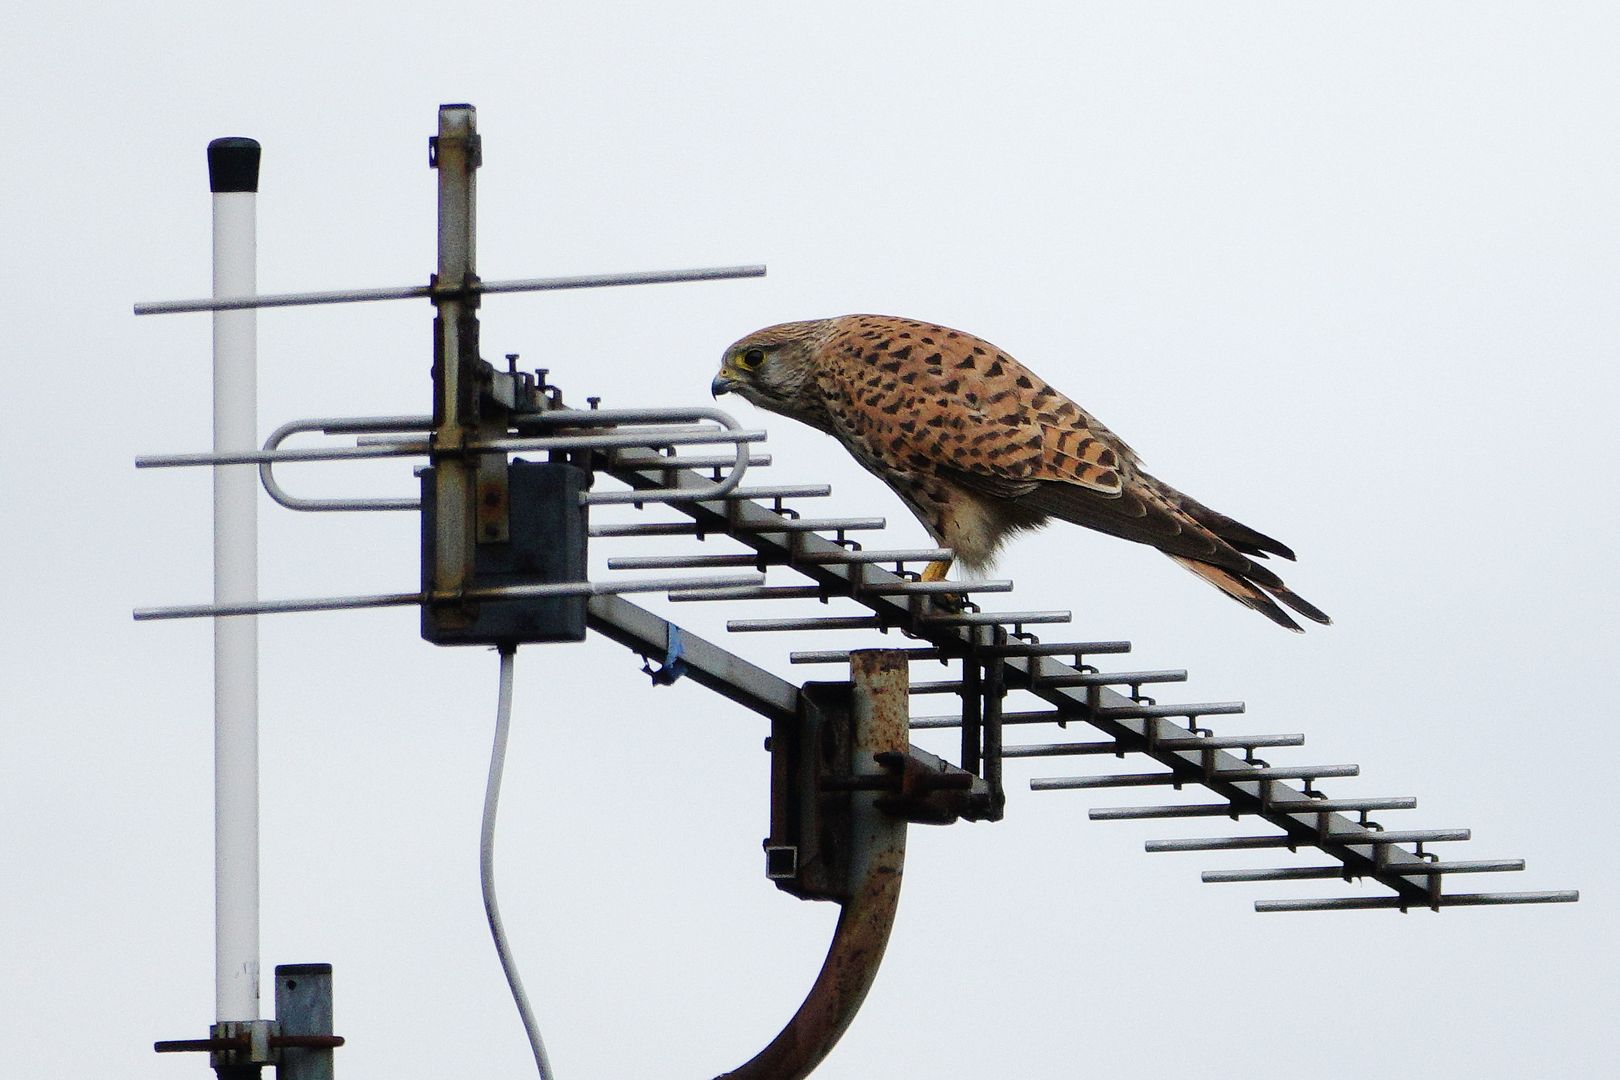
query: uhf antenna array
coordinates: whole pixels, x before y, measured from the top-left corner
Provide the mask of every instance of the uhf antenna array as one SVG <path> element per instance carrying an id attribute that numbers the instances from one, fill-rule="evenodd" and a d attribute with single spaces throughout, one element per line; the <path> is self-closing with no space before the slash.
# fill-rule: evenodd
<path id="1" fill-rule="evenodd" d="M 221 1077 L 246 1077 L 273 1063 L 284 1080 L 315 1080 L 333 1075 L 329 965 L 278 967 L 275 1021 L 258 1018 L 256 678 L 252 616 L 281 612 L 415 605 L 429 642 L 498 646 L 505 674 L 519 644 L 582 640 L 592 630 L 635 650 L 656 685 L 687 677 L 770 721 L 771 808 L 765 874 L 793 896 L 836 901 L 843 909 L 822 971 L 798 1012 L 764 1051 L 726 1077 L 777 1080 L 807 1076 L 836 1042 L 866 995 L 893 925 L 908 824 L 1001 819 L 1007 759 L 1137 758 L 1147 771 L 1036 778 L 1034 790 L 1199 786 L 1215 801 L 1092 809 L 1092 819 L 1249 818 L 1268 832 L 1147 842 L 1147 851 L 1314 850 L 1318 865 L 1204 872 L 1208 883 L 1360 878 L 1382 888 L 1372 895 L 1256 901 L 1258 912 L 1573 902 L 1576 892 L 1449 892 L 1451 875 L 1523 870 L 1522 859 L 1443 860 L 1429 846 L 1471 838 L 1467 828 L 1389 829 L 1371 815 L 1415 807 L 1415 798 L 1330 798 L 1317 783 L 1360 774 L 1356 764 L 1276 764 L 1256 752 L 1303 745 L 1303 734 L 1217 735 L 1206 719 L 1245 711 L 1242 702 L 1161 704 L 1142 690 L 1186 680 L 1185 670 L 1102 671 L 1090 660 L 1130 651 L 1128 641 L 1042 642 L 1029 628 L 1070 621 L 1069 611 L 985 611 L 971 598 L 1013 589 L 1011 581 L 923 582 L 913 566 L 951 556 L 947 550 L 866 548 L 856 537 L 885 527 L 882 517 L 806 517 L 790 504 L 831 494 L 828 485 L 744 485 L 749 469 L 770 464 L 751 446 L 764 438 L 715 408 L 570 409 L 545 373 L 494 367 L 480 356 L 477 310 L 484 294 L 761 276 L 763 266 L 483 282 L 475 271 L 475 182 L 482 151 L 472 106 L 443 105 L 429 160 L 439 175 L 437 272 L 426 286 L 261 296 L 253 289 L 251 200 L 259 151 L 251 140 L 218 140 L 209 149 L 215 196 L 215 297 L 137 306 L 137 313 L 215 312 L 216 436 L 214 452 L 139 458 L 140 467 L 211 466 L 216 476 L 216 590 L 214 603 L 138 610 L 136 619 L 214 617 L 216 629 L 216 1019 L 208 1038 L 158 1043 L 160 1051 L 208 1050 Z M 252 362 L 254 308 L 413 298 L 435 305 L 432 414 L 292 420 L 256 446 Z M 417 511 L 422 521 L 421 587 L 387 594 L 262 601 L 256 594 L 253 501 L 258 483 L 281 505 L 297 511 Z M 861 613 L 727 621 L 728 633 L 892 630 L 908 643 L 899 648 L 791 651 L 791 664 L 848 666 L 849 680 L 794 684 L 626 599 L 633 592 L 665 592 L 671 602 L 851 601 Z M 278 462 L 426 456 L 419 499 L 308 499 L 286 492 L 273 473 Z M 589 540 L 725 536 L 742 551 L 609 557 L 609 580 L 586 579 Z M 590 506 L 667 507 L 674 517 L 590 522 Z M 955 730 L 955 761 L 910 743 L 910 731 Z M 356 436 L 354 444 L 285 449 L 291 435 Z M 958 702 L 940 715 L 911 715 L 916 695 Z M 946 664 L 951 678 L 911 679 L 911 663 Z M 620 571 L 698 571 L 700 576 L 623 576 Z M 1050 741 L 1005 741 L 1009 731 L 1044 732 Z M 532 1024 L 530 1034 L 542 1077 L 550 1070 Z M 489 891 L 496 942 L 507 959 Z"/>

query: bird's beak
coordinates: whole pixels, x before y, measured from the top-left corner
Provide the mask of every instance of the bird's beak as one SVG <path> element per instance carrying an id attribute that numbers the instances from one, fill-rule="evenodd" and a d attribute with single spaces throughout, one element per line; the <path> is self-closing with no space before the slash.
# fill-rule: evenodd
<path id="1" fill-rule="evenodd" d="M 733 390 L 736 384 L 723 370 L 711 381 L 711 395 L 716 398 Z"/>

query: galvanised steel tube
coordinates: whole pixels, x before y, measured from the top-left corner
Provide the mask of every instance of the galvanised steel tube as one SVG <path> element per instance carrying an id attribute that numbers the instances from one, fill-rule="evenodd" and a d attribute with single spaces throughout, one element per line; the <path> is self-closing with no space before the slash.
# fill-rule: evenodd
<path id="1" fill-rule="evenodd" d="M 214 619 L 215 746 L 215 895 L 216 1017 L 219 1022 L 251 1021 L 259 1018 L 258 689 L 257 622 L 252 615 Z M 260 146 L 249 138 L 223 138 L 209 143 L 208 152 L 213 222 L 213 296 L 252 296 L 256 286 L 256 200 Z M 213 317 L 213 445 L 216 455 L 256 450 L 256 313 L 250 310 L 216 312 Z M 223 607 L 257 602 L 257 471 L 250 465 L 214 469 L 214 603 Z"/>

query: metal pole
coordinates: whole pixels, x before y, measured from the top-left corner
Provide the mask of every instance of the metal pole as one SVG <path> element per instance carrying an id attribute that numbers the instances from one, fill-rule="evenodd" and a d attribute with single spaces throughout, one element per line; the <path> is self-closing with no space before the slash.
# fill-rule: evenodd
<path id="1" fill-rule="evenodd" d="M 258 698 L 257 627 L 255 616 L 218 617 L 214 622 L 215 732 L 216 1018 L 221 1024 L 256 1021 L 259 1016 Z M 253 295 L 256 285 L 256 201 L 260 147 L 252 138 L 217 138 L 207 147 L 213 215 L 213 296 Z M 256 450 L 256 315 L 251 309 L 213 314 L 214 399 L 214 452 L 229 453 Z M 214 598 L 219 606 L 257 601 L 256 468 L 245 464 L 214 469 Z"/>
<path id="2" fill-rule="evenodd" d="M 430 574 L 429 602 L 437 619 L 460 626 L 470 617 L 458 596 L 473 584 L 478 534 L 480 462 L 465 448 L 478 440 L 478 297 L 465 290 L 476 281 L 476 172 L 482 158 L 475 111 L 471 105 L 441 105 L 438 132 L 430 144 L 430 163 L 438 172 L 438 224 L 436 285 L 440 290 L 433 299 L 437 312 L 434 327 L 434 400 L 432 449 L 436 513 L 435 562 Z M 504 510 L 504 489 L 495 482 L 491 493 Z M 504 476 L 504 455 L 498 463 Z"/>

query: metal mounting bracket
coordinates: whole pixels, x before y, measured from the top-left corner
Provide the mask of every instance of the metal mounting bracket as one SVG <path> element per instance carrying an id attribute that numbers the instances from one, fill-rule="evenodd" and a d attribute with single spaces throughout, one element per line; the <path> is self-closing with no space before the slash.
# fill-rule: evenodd
<path id="1" fill-rule="evenodd" d="M 804 1002 L 776 1038 L 748 1062 L 720 1080 L 798 1080 L 809 1075 L 833 1048 L 863 1003 L 885 951 L 897 909 L 904 860 L 907 820 L 882 804 L 898 775 L 880 762 L 904 759 L 909 748 L 909 676 L 906 655 L 896 650 L 860 650 L 852 653 L 846 726 L 836 721 L 841 710 L 822 708 L 831 695 L 808 693 L 805 730 L 812 732 L 797 777 L 784 775 L 789 755 L 773 748 L 773 833 L 789 824 L 803 808 L 784 805 L 787 792 L 838 804 L 837 812 L 817 819 L 826 826 L 839 821 L 841 829 L 826 828 L 815 854 L 797 869 L 811 873 L 821 898 L 837 899 L 842 910 L 824 963 Z M 850 782 L 821 788 L 814 780 L 827 778 L 826 767 L 834 767 Z"/>

